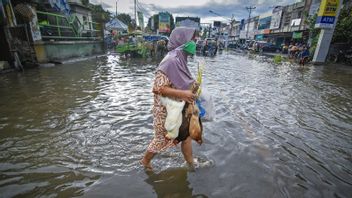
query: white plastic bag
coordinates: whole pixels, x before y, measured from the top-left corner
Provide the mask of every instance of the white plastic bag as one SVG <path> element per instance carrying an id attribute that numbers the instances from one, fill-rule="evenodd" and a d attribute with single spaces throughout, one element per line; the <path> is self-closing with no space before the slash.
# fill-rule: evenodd
<path id="1" fill-rule="evenodd" d="M 168 132 L 166 135 L 166 137 L 170 139 L 174 139 L 178 136 L 179 132 L 179 129 L 182 123 L 182 111 L 185 104 L 184 100 L 180 102 L 169 98 L 167 97 L 163 97 L 161 96 L 160 98 L 162 105 L 166 106 L 167 114 L 165 122 L 165 128 Z"/>
<path id="2" fill-rule="evenodd" d="M 205 110 L 205 114 L 203 118 L 201 118 L 205 121 L 213 121 L 215 116 L 215 109 L 212 96 L 208 92 L 205 88 L 202 87 L 201 93 L 199 98 L 201 105 Z"/>

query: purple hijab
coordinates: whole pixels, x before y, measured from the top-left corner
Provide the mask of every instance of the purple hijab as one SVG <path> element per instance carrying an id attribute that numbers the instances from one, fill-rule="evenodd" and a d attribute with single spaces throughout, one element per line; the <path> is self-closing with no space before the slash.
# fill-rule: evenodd
<path id="1" fill-rule="evenodd" d="M 189 90 L 190 86 L 194 81 L 190 72 L 187 66 L 187 55 L 182 49 L 183 44 L 184 44 L 191 40 L 194 34 L 195 29 L 191 28 L 181 27 L 177 27 L 171 32 L 170 39 L 168 43 L 168 48 L 169 52 L 164 58 L 159 65 L 158 70 L 162 71 L 168 78 L 174 86 L 178 89 L 185 90 Z"/>

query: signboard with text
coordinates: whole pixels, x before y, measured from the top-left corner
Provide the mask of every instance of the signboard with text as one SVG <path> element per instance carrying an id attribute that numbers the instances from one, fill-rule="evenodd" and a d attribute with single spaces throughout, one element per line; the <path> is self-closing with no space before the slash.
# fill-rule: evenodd
<path id="1" fill-rule="evenodd" d="M 271 21 L 271 17 L 273 16 L 267 16 L 269 17 L 261 18 L 259 19 L 258 26 L 258 30 L 265 29 L 271 28 L 270 27 Z"/>
<path id="2" fill-rule="evenodd" d="M 168 33 L 170 32 L 170 15 L 167 13 L 160 12 L 159 15 L 159 32 Z"/>
<path id="3" fill-rule="evenodd" d="M 317 28 L 333 28 L 334 22 L 335 24 L 336 16 L 339 4 L 340 3 L 339 0 L 322 0 L 320 5 L 318 15 L 315 26 Z"/>
<path id="4" fill-rule="evenodd" d="M 270 29 L 276 29 L 280 28 L 282 14 L 282 10 L 274 9 L 273 13 L 271 18 Z"/>

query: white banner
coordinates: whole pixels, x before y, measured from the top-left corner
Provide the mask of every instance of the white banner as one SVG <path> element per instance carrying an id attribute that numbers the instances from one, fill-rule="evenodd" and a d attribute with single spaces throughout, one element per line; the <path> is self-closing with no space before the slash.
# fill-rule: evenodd
<path id="1" fill-rule="evenodd" d="M 283 10 L 279 10 L 281 11 L 273 12 L 271 20 L 270 29 L 276 29 L 280 28 L 281 21 L 282 11 Z"/>

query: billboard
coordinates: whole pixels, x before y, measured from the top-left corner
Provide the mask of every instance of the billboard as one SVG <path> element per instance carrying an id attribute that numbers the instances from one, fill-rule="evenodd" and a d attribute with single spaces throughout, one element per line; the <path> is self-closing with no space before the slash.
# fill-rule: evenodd
<path id="1" fill-rule="evenodd" d="M 340 0 L 322 0 L 320 5 L 318 15 L 315 26 L 317 28 L 333 28 L 334 23 L 335 23 L 337 11 L 340 3 Z"/>
<path id="2" fill-rule="evenodd" d="M 303 34 L 303 32 L 293 32 L 292 37 L 294 39 L 301 39 Z"/>
<path id="3" fill-rule="evenodd" d="M 278 7 L 274 9 L 272 15 L 271 20 L 270 29 L 276 29 L 280 28 L 282 13 L 282 7 Z"/>
<path id="4" fill-rule="evenodd" d="M 268 29 L 270 28 L 271 20 L 272 16 L 270 16 L 263 18 L 259 19 L 258 26 L 258 30 L 264 29 Z"/>
<path id="5" fill-rule="evenodd" d="M 168 33 L 170 32 L 170 15 L 168 13 L 160 12 L 159 15 L 159 32 Z"/>

